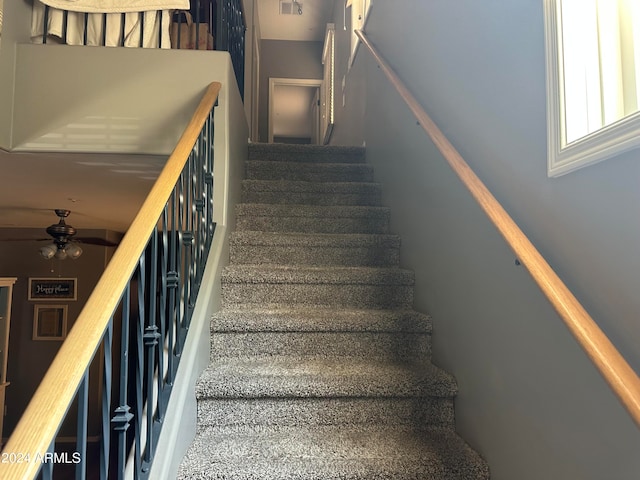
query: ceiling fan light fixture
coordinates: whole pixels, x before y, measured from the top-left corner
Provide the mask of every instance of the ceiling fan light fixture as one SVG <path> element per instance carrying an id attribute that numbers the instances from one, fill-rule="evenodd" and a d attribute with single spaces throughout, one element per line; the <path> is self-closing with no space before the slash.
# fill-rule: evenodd
<path id="1" fill-rule="evenodd" d="M 44 258 L 48 260 L 54 257 L 58 249 L 57 245 L 54 243 L 47 245 L 40 248 L 40 255 Z"/>
<path id="2" fill-rule="evenodd" d="M 78 258 L 82 255 L 83 251 L 81 247 L 75 243 L 68 243 L 64 249 L 64 252 L 65 250 L 67 256 L 73 260 L 77 259 Z"/>
<path id="3" fill-rule="evenodd" d="M 46 260 L 54 258 L 61 260 L 68 258 L 75 260 L 80 257 L 83 252 L 82 248 L 76 243 L 72 241 L 72 238 L 77 232 L 75 228 L 65 222 L 65 218 L 69 217 L 70 211 L 63 209 L 54 209 L 55 212 L 59 219 L 58 223 L 49 226 L 46 231 L 53 239 L 53 243 L 41 248 L 40 253 Z"/>

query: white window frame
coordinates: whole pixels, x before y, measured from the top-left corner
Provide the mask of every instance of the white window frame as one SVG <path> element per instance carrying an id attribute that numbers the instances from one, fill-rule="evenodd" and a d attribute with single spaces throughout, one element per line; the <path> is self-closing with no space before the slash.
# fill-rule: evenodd
<path id="1" fill-rule="evenodd" d="M 640 112 L 636 112 L 579 139 L 570 143 L 565 142 L 566 136 L 564 104 L 564 75 L 562 63 L 561 0 L 544 0 L 546 59 L 548 154 L 547 164 L 549 177 L 557 177 L 613 157 L 640 146 Z"/>

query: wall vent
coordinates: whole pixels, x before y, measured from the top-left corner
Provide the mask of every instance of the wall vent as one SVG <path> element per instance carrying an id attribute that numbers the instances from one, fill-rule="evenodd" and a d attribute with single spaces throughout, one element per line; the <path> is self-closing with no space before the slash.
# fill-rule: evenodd
<path id="1" fill-rule="evenodd" d="M 293 13 L 293 3 L 291 2 L 281 1 L 280 4 L 280 14 L 283 15 L 289 15 Z"/>

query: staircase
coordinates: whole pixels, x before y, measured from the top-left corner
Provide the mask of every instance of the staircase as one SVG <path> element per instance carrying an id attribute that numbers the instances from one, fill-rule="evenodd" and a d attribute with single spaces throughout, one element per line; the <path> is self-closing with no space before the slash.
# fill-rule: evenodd
<path id="1" fill-rule="evenodd" d="M 399 237 L 389 234 L 389 209 L 380 206 L 380 186 L 372 183 L 373 171 L 364 161 L 364 149 L 251 144 L 242 203 L 237 208 L 237 230 L 231 237 L 231 263 L 223 275 L 223 309 L 211 321 L 211 363 L 196 385 L 199 412 L 197 437 L 181 464 L 179 479 L 287 480 L 308 479 L 443 479 L 452 480 L 489 479 L 488 466 L 454 431 L 455 379 L 430 363 L 430 318 L 412 310 L 414 274 L 399 267 Z"/>

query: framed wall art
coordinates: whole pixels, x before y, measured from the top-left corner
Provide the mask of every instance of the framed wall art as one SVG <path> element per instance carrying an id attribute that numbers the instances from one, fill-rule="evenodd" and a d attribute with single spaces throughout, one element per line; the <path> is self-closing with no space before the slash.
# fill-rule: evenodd
<path id="1" fill-rule="evenodd" d="M 33 340 L 41 340 L 60 341 L 65 339 L 67 332 L 67 305 L 34 305 Z"/>
<path id="2" fill-rule="evenodd" d="M 64 300 L 75 301 L 77 298 L 77 282 L 76 278 L 29 278 L 29 287 L 28 300 Z"/>

